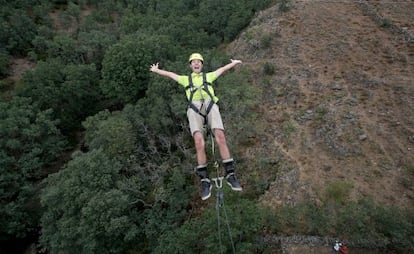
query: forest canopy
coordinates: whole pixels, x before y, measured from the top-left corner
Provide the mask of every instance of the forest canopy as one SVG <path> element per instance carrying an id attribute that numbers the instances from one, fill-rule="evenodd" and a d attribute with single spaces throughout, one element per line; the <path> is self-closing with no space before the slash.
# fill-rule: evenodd
<path id="1" fill-rule="evenodd" d="M 313 203 L 270 210 L 259 207 L 257 200 L 274 179 L 266 174 L 266 170 L 277 171 L 279 164 L 266 158 L 258 158 L 257 168 L 243 173 L 250 187 L 241 196 L 224 189 L 232 228 L 234 244 L 227 238 L 221 239 L 216 230 L 217 217 L 214 203 L 200 205 L 193 172 L 195 153 L 185 114 L 187 103 L 183 88 L 173 82 L 150 73 L 149 66 L 158 62 L 162 68 L 181 74 L 189 73 L 187 61 L 190 53 L 199 52 L 205 57 L 204 67 L 208 72 L 229 63 L 231 58 L 222 49 L 245 29 L 258 11 L 286 0 L 122 0 L 53 0 L 20 0 L 0 2 L 0 143 L 0 249 L 23 252 L 24 245 L 14 244 L 20 241 L 33 241 L 39 253 L 217 253 L 221 251 L 243 253 L 267 253 L 262 236 L 267 233 L 290 234 L 294 232 L 313 235 L 332 235 L 352 218 L 358 222 L 357 227 L 348 227 L 348 238 L 384 239 L 396 249 L 412 248 L 413 215 L 402 211 L 380 207 L 368 201 L 351 203 L 346 206 L 339 201 L 316 207 Z M 257 111 L 262 91 L 251 85 L 252 71 L 241 65 L 237 70 L 228 72 L 215 83 L 231 149 L 236 155 L 260 133 Z M 28 63 L 29 68 L 16 77 L 12 67 L 17 60 Z M 249 162 L 240 158 L 237 167 L 246 168 Z M 275 71 L 269 67 L 265 73 Z"/>
<path id="2" fill-rule="evenodd" d="M 150 75 L 149 65 L 156 62 L 178 73 L 187 73 L 187 57 L 192 52 L 200 52 L 208 59 L 204 66 L 211 70 L 229 62 L 230 57 L 215 48 L 233 40 L 248 23 L 256 12 L 270 5 L 272 1 L 262 1 L 258 4 L 251 1 L 181 0 L 105 1 L 29 1 L 2 1 L 0 13 L 0 137 L 0 163 L 1 173 L 0 196 L 0 240 L 2 245 L 13 239 L 40 237 L 40 245 L 45 247 L 52 253 L 63 251 L 67 253 L 120 253 L 133 249 L 140 249 L 144 253 L 151 253 L 159 244 L 159 236 L 181 225 L 189 215 L 196 191 L 192 182 L 193 150 L 185 115 L 186 102 L 183 90 L 173 82 Z M 241 76 L 230 73 L 225 85 L 244 92 L 248 103 L 233 116 L 239 116 L 254 104 L 254 92 L 247 82 L 249 73 L 245 72 Z M 13 59 L 24 59 L 33 67 L 22 73 L 21 79 L 11 79 Z"/>

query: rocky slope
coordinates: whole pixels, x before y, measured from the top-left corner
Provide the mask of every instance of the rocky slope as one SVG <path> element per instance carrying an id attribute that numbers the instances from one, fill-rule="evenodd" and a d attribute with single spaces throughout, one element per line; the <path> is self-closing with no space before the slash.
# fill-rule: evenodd
<path id="1" fill-rule="evenodd" d="M 263 92 L 260 113 L 265 126 L 265 137 L 258 141 L 255 149 L 248 152 L 243 156 L 253 159 L 263 151 L 280 162 L 277 176 L 262 198 L 264 204 L 274 206 L 297 203 L 305 199 L 323 200 L 328 186 L 342 184 L 349 189 L 349 198 L 370 197 L 380 203 L 412 208 L 414 203 L 414 41 L 414 1 L 295 1 L 291 0 L 289 11 L 281 12 L 278 4 L 261 12 L 238 38 L 227 49 L 229 54 L 244 61 L 254 72 L 254 85 L 260 87 Z"/>

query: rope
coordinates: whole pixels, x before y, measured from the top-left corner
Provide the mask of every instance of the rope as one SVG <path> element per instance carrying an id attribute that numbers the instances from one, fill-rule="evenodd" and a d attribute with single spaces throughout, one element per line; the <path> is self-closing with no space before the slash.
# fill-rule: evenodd
<path id="1" fill-rule="evenodd" d="M 215 153 L 215 148 L 214 133 L 207 126 L 208 130 L 206 131 L 211 135 L 212 154 L 214 161 L 214 166 L 216 169 L 216 173 L 217 177 L 212 179 L 215 184 L 217 191 L 216 196 L 217 226 L 219 243 L 220 249 L 220 253 L 223 253 L 223 248 L 221 236 L 221 225 L 220 221 L 221 219 L 220 212 L 221 207 L 223 209 L 225 222 L 226 223 L 229 236 L 232 248 L 232 250 L 234 254 L 236 253 L 233 239 L 227 213 L 225 206 L 224 199 L 224 194 L 222 189 L 223 181 L 224 177 L 220 176 L 219 168 L 219 164 L 216 158 Z"/>

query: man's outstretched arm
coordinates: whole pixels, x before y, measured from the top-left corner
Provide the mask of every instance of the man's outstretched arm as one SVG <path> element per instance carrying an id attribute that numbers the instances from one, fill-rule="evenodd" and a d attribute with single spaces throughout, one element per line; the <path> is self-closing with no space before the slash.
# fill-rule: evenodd
<path id="1" fill-rule="evenodd" d="M 222 67 L 218 68 L 215 72 L 217 76 L 218 77 L 235 66 L 240 63 L 242 63 L 242 61 L 240 60 L 235 60 L 231 59 L 231 63 L 228 64 Z"/>
<path id="2" fill-rule="evenodd" d="M 155 63 L 157 64 L 152 64 L 150 68 L 150 71 L 158 74 L 162 76 L 170 78 L 178 82 L 178 77 L 180 76 L 175 73 L 168 71 L 160 69 L 159 68 L 159 63 Z"/>

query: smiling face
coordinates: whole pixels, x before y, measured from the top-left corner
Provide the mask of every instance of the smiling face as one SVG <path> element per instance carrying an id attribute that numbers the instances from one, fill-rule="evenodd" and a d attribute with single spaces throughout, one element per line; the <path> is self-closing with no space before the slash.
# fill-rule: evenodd
<path id="1" fill-rule="evenodd" d="M 190 64 L 190 69 L 191 67 L 192 72 L 196 73 L 200 73 L 202 71 L 203 63 L 202 61 L 198 59 L 193 59 L 195 60 L 192 60 Z"/>

